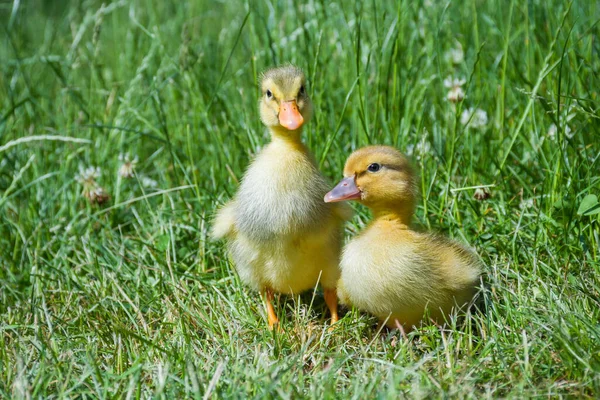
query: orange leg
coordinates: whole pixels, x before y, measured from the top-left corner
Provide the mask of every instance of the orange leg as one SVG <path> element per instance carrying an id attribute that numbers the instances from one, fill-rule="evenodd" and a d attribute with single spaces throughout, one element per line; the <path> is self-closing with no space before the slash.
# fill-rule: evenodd
<path id="1" fill-rule="evenodd" d="M 324 298 L 327 305 L 331 314 L 331 325 L 335 324 L 338 320 L 338 302 L 336 290 L 335 288 L 331 289 L 324 288 Z"/>
<path id="2" fill-rule="evenodd" d="M 264 293 L 267 312 L 268 319 L 269 329 L 273 329 L 274 325 L 278 324 L 279 322 L 278 318 L 276 314 L 272 303 L 274 296 L 272 289 L 268 288 L 262 293 Z"/>
<path id="3" fill-rule="evenodd" d="M 397 328 L 399 329 L 402 336 L 406 341 L 407 338 L 407 334 L 406 336 L 407 331 L 397 318 L 396 320 L 395 318 L 394 322 Z M 410 332 L 410 329 L 407 330 Z"/>

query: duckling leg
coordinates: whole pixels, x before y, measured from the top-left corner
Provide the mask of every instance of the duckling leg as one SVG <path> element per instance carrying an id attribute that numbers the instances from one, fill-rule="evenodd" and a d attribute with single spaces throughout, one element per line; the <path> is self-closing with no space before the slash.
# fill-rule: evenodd
<path id="1" fill-rule="evenodd" d="M 331 323 L 332 325 L 339 320 L 338 315 L 338 300 L 336 290 L 335 288 L 332 289 L 324 288 L 324 298 L 327 305 L 331 314 Z"/>
<path id="2" fill-rule="evenodd" d="M 273 329 L 274 325 L 278 324 L 279 322 L 278 318 L 275 312 L 272 302 L 274 298 L 273 290 L 269 288 L 266 288 L 263 293 L 265 298 L 265 302 L 266 306 L 268 319 L 269 329 Z"/>
<path id="3" fill-rule="evenodd" d="M 407 338 L 407 332 L 404 327 L 400 322 L 398 319 L 394 319 L 394 322 L 396 326 L 399 330 L 402 336 L 406 341 Z M 410 332 L 410 328 L 408 331 Z"/>

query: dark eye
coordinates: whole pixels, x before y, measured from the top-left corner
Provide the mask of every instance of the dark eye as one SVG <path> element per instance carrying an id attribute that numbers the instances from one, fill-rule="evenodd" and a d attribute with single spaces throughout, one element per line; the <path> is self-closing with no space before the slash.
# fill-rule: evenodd
<path id="1" fill-rule="evenodd" d="M 377 163 L 373 163 L 369 165 L 367 169 L 371 172 L 376 172 L 380 170 L 381 169 L 381 165 Z"/>
<path id="2" fill-rule="evenodd" d="M 266 93 L 267 98 L 272 98 L 273 95 L 271 91 L 269 90 L 267 90 Z"/>
<path id="3" fill-rule="evenodd" d="M 299 90 L 299 94 L 302 95 L 305 93 L 305 89 L 304 85 L 302 85 Z"/>

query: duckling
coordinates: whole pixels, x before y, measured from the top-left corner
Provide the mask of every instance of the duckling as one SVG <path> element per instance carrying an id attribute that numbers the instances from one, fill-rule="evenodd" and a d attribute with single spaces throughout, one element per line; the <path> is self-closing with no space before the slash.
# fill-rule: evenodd
<path id="1" fill-rule="evenodd" d="M 344 179 L 324 197 L 326 203 L 355 200 L 370 208 L 373 213 L 373 221 L 356 237 L 351 240 L 344 248 L 341 261 L 341 277 L 338 283 L 338 295 L 342 303 L 355 306 L 374 315 L 391 328 L 399 327 L 408 331 L 421 322 L 427 309 L 432 320 L 440 321 L 454 308 L 468 303 L 474 296 L 482 268 L 481 262 L 473 252 L 457 242 L 439 236 L 413 231 L 410 227 L 418 196 L 418 191 L 416 175 L 407 158 L 394 148 L 386 146 L 370 146 L 358 150 L 349 156 L 344 169 Z"/>
<path id="2" fill-rule="evenodd" d="M 272 303 L 275 293 L 296 294 L 315 287 L 319 282 L 323 287 L 325 301 L 331 314 L 331 324 L 338 320 L 336 286 L 340 274 L 339 261 L 342 244 L 342 225 L 351 215 L 351 209 L 345 205 L 323 203 L 322 198 L 329 188 L 328 184 L 317 168 L 315 160 L 301 140 L 302 126 L 311 118 L 312 104 L 307 92 L 305 75 L 299 68 L 289 65 L 268 70 L 263 74 L 261 83 L 260 116 L 262 121 L 270 131 L 271 141 L 256 157 L 246 171 L 237 193 L 233 199 L 218 211 L 212 229 L 212 236 L 217 239 L 226 238 L 229 254 L 242 281 L 262 294 L 265 301 L 270 329 L 279 322 Z"/>

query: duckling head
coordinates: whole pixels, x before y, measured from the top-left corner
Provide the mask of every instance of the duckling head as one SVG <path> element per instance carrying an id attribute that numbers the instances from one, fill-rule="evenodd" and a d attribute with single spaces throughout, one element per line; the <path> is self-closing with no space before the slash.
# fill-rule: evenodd
<path id="1" fill-rule="evenodd" d="M 344 172 L 345 178 L 335 187 L 325 195 L 324 202 L 334 202 L 352 200 L 356 200 L 373 210 L 375 216 L 391 214 L 400 218 L 408 225 L 414 211 L 418 195 L 417 181 L 415 172 L 408 159 L 396 149 L 388 146 L 368 146 L 360 149 L 351 154 L 345 165 Z"/>
<path id="2" fill-rule="evenodd" d="M 286 134 L 290 132 L 299 132 L 303 124 L 310 119 L 312 112 L 312 104 L 306 90 L 306 79 L 304 74 L 301 69 L 291 65 L 288 65 L 267 70 L 263 75 L 261 83 L 262 95 L 260 101 L 260 116 L 262 121 L 273 133 Z"/>

